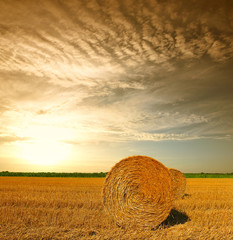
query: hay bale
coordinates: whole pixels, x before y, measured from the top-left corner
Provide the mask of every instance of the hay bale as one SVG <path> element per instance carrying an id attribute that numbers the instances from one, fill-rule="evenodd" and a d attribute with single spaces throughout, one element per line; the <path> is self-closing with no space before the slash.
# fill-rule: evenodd
<path id="1" fill-rule="evenodd" d="M 128 226 L 147 227 L 152 228 L 157 226 L 167 218 L 172 208 L 174 198 L 172 190 L 172 181 L 171 176 L 167 168 L 163 164 L 152 158 L 145 156 L 133 156 L 122 160 L 113 167 L 106 177 L 103 189 L 103 203 L 106 210 L 119 226 Z"/>
<path id="2" fill-rule="evenodd" d="M 186 185 L 186 179 L 182 172 L 176 169 L 172 168 L 168 168 L 172 176 L 173 187 L 174 197 L 175 199 L 179 199 L 183 197 L 185 193 Z"/>

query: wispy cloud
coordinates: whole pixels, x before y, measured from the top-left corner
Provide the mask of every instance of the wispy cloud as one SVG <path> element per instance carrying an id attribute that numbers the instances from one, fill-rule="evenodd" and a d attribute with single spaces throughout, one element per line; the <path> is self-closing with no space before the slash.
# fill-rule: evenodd
<path id="1" fill-rule="evenodd" d="M 22 142 L 27 141 L 30 139 L 28 138 L 16 136 L 11 135 L 3 134 L 0 133 L 0 145 L 4 144 L 8 144 L 18 142 Z"/>
<path id="2" fill-rule="evenodd" d="M 35 1 L 11 1 L 0 1 L 0 99 L 1 127 L 13 134 L 30 124 L 40 124 L 62 126 L 73 129 L 77 136 L 69 142 L 90 141 L 111 141 L 150 140 L 154 141 L 191 139 L 232 135 L 232 84 L 229 79 L 232 74 L 233 45 L 232 40 L 232 7 L 230 2 L 225 2 L 180 1 L 137 1 L 114 0 L 109 2 L 87 1 L 44 1 L 39 3 Z"/>

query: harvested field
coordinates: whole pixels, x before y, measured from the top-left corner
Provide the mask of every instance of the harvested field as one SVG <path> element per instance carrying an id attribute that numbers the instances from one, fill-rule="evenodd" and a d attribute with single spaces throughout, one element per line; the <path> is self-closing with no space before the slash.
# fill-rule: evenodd
<path id="1" fill-rule="evenodd" d="M 174 204 L 175 209 L 165 222 L 156 229 L 152 230 L 139 231 L 133 228 L 126 230 L 115 225 L 103 208 L 101 192 L 104 181 L 104 178 L 38 178 L 16 177 L 0 177 L 0 239 L 97 239 L 188 239 L 214 239 L 228 240 L 233 239 L 233 179 L 187 179 L 186 193 L 184 199 L 176 200 Z"/>

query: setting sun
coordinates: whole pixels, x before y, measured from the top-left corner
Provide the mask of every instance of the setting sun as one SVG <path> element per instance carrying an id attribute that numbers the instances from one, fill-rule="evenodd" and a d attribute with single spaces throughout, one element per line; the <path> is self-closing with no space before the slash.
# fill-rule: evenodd
<path id="1" fill-rule="evenodd" d="M 31 143 L 25 143 L 21 145 L 22 156 L 20 156 L 31 164 L 42 165 L 48 165 L 59 164 L 59 162 L 66 159 L 69 153 L 69 146 L 66 144 L 59 142 L 47 140 L 45 138 L 44 142 L 43 140 L 36 140 L 35 142 Z"/>
<path id="2" fill-rule="evenodd" d="M 68 156 L 70 151 L 69 144 L 64 143 L 64 137 L 68 137 L 68 133 L 63 131 L 63 129 L 56 128 L 50 127 L 32 127 L 25 130 L 25 135 L 32 140 L 20 144 L 21 157 L 29 163 L 37 165 L 50 165 L 59 164 L 60 161 L 66 160 Z"/>

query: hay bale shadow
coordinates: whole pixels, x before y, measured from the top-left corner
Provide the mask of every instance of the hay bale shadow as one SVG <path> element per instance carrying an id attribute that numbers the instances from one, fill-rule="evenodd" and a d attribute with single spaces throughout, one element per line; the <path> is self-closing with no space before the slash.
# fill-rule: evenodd
<path id="1" fill-rule="evenodd" d="M 162 227 L 168 228 L 169 227 L 180 224 L 183 224 L 190 220 L 188 216 L 183 212 L 179 211 L 175 209 L 172 209 L 169 215 L 166 220 L 162 223 L 159 225 Z"/>

